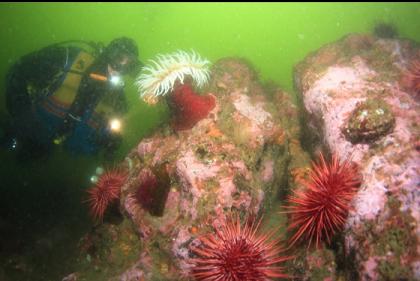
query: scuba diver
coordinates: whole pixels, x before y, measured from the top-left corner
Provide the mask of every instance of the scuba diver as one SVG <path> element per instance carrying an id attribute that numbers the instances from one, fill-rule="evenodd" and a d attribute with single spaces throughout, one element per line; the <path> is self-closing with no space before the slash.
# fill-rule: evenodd
<path id="1" fill-rule="evenodd" d="M 73 153 L 94 154 L 102 149 L 111 155 L 117 149 L 121 142 L 121 135 L 118 130 L 120 125 L 119 120 L 127 110 L 122 75 L 130 74 L 134 75 L 140 65 L 137 45 L 133 39 L 122 37 L 111 41 L 108 46 L 80 41 L 68 41 L 49 46 L 25 56 L 12 66 L 6 77 L 6 105 L 10 115 L 10 122 L 3 127 L 3 135 L 8 136 L 8 144 L 11 149 L 18 150 L 18 154 L 25 159 L 45 155 L 52 148 L 53 144 L 63 144 L 65 148 Z"/>

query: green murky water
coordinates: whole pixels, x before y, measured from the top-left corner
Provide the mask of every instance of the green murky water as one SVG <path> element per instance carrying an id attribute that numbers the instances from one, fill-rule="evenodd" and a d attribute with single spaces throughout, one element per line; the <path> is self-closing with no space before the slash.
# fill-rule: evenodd
<path id="1" fill-rule="evenodd" d="M 375 24 L 382 22 L 392 23 L 397 27 L 400 36 L 420 41 L 420 3 L 210 3 L 77 3 L 9 4 L 1 3 L 0 8 L 0 96 L 0 112 L 6 112 L 4 78 L 9 67 L 21 56 L 56 42 L 75 39 L 108 43 L 116 37 L 125 36 L 133 38 L 139 46 L 140 60 L 147 61 L 159 53 L 166 53 L 181 49 L 193 49 L 211 61 L 228 56 L 241 56 L 251 61 L 264 81 L 273 80 L 289 92 L 293 92 L 293 66 L 310 52 L 349 33 L 371 32 Z M 0 264 L 5 264 L 4 268 L 0 267 L 0 280 L 22 280 L 24 264 L 30 263 L 27 252 L 41 250 L 44 237 L 55 237 L 56 243 L 65 246 L 57 247 L 50 243 L 50 254 L 39 253 L 38 264 L 49 264 L 48 268 L 38 267 L 31 280 L 55 280 L 65 272 L 65 261 L 61 267 L 55 260 L 66 257 L 82 234 L 90 225 L 85 206 L 80 203 L 80 194 L 89 184 L 89 177 L 103 160 L 99 157 L 73 157 L 57 149 L 49 159 L 40 163 L 18 163 L 11 152 L 1 149 L 0 154 L 0 195 L 0 231 L 1 235 Z M 166 108 L 162 105 L 151 107 L 140 101 L 132 80 L 127 78 L 126 94 L 130 107 L 124 123 L 124 141 L 117 158 L 121 159 L 139 140 L 167 117 Z"/>

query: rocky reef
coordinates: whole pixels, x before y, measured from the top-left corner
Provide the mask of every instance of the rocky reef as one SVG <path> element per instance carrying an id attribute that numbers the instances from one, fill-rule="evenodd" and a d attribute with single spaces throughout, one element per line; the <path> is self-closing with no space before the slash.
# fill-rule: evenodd
<path id="1" fill-rule="evenodd" d="M 213 66 L 210 84 L 202 91 L 215 97 L 215 105 L 208 115 L 188 130 L 176 130 L 168 123 L 143 140 L 127 155 L 126 159 L 120 166 L 128 170 L 129 175 L 125 185 L 121 188 L 120 207 L 123 222 L 115 223 L 105 216 L 105 222 L 85 237 L 81 260 L 85 266 L 71 276 L 77 276 L 77 280 L 151 280 L 191 280 L 191 265 L 188 260 L 193 256 L 191 246 L 198 243 L 198 237 L 226 224 L 227 216 L 233 211 L 241 217 L 264 214 L 264 221 L 274 221 L 268 214 L 273 213 L 280 217 L 276 212 L 269 212 L 280 206 L 277 199 L 287 193 L 288 188 L 294 184 L 289 175 L 300 177 L 309 159 L 300 146 L 300 134 L 297 109 L 289 95 L 276 86 L 265 87 L 260 83 L 254 70 L 244 60 L 232 58 L 219 59 Z M 107 234 L 112 230 L 125 235 L 117 235 L 106 243 L 96 237 Z M 120 258 L 117 262 L 114 258 L 118 254 Z M 278 217 L 274 223 L 280 224 Z M 86 268 L 89 263 L 95 266 Z"/>
<path id="2" fill-rule="evenodd" d="M 420 133 L 419 74 L 420 49 L 418 43 L 393 37 L 382 38 L 363 34 L 351 34 L 308 55 L 293 71 L 301 109 L 296 106 L 288 94 L 275 85 L 262 84 L 252 67 L 243 59 L 223 58 L 212 66 L 210 84 L 202 89 L 185 88 L 182 97 L 190 102 L 192 93 L 197 96 L 192 104 L 202 104 L 205 109 L 194 113 L 194 107 L 181 108 L 182 118 L 177 117 L 138 143 L 119 166 L 129 174 L 119 195 L 119 209 L 106 211 L 103 223 L 98 225 L 80 241 L 80 255 L 78 269 L 62 280 L 149 280 L 191 280 L 212 275 L 216 270 L 207 268 L 205 248 L 210 249 L 215 260 L 218 244 L 204 237 L 231 237 L 216 231 L 224 230 L 248 237 L 248 230 L 241 231 L 239 221 L 225 228 L 233 211 L 243 222 L 248 216 L 264 214 L 260 237 L 265 242 L 272 234 L 277 241 L 289 225 L 289 248 L 284 255 L 273 260 L 285 262 L 281 267 L 261 270 L 274 277 L 287 277 L 298 280 L 420 280 L 420 248 L 418 238 L 420 234 Z M 309 155 L 317 152 L 334 155 L 328 165 L 321 155 L 321 162 L 311 168 Z M 199 271 L 190 261 L 195 259 L 200 261 Z M 175 119 L 189 126 L 174 126 Z M 289 212 L 278 212 L 287 204 Z M 245 224 L 243 229 L 258 229 Z M 271 262 L 257 261 L 262 266 Z M 280 230 L 277 236 L 274 231 L 277 226 Z M 280 249 L 271 252 L 278 254 Z"/>
<path id="3" fill-rule="evenodd" d="M 417 77 L 412 64 L 420 59 L 420 49 L 418 44 L 409 40 L 390 38 L 379 38 L 368 35 L 351 34 L 336 42 L 327 45 L 306 57 L 295 69 L 295 82 L 305 111 L 309 129 L 306 133 L 311 136 L 316 135 L 317 142 L 311 144 L 313 150 L 322 147 L 332 152 L 336 152 L 342 160 L 350 158 L 359 165 L 363 178 L 361 186 L 353 201 L 353 206 L 347 219 L 343 245 L 337 247 L 335 260 L 341 262 L 347 280 L 420 280 L 420 245 L 418 239 L 420 235 L 420 157 L 419 149 L 420 123 L 420 106 L 417 96 Z M 325 276 L 335 281 L 333 273 Z"/>

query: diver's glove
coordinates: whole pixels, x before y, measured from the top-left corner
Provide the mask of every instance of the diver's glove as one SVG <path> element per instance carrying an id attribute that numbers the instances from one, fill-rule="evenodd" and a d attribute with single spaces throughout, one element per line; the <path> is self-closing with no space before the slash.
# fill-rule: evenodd
<path id="1" fill-rule="evenodd" d="M 67 137 L 63 135 L 62 136 L 58 135 L 55 138 L 54 136 L 53 142 L 55 145 L 59 145 L 65 141 Z"/>
<path id="2" fill-rule="evenodd" d="M 75 125 L 76 122 L 80 122 L 81 118 L 80 117 L 76 117 L 72 114 L 68 114 L 64 121 L 62 125 L 58 130 L 53 140 L 53 143 L 58 145 L 65 141 L 73 132 Z"/>

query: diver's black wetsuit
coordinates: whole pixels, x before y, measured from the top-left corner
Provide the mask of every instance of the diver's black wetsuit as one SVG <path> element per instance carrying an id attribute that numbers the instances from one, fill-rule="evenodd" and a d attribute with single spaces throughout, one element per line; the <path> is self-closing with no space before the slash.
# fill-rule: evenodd
<path id="1" fill-rule="evenodd" d="M 26 147 L 25 153 L 34 156 L 45 153 L 50 148 L 54 138 L 58 135 L 71 135 L 78 121 L 71 117 L 81 118 L 86 112 L 92 112 L 98 103 L 107 93 L 112 92 L 111 96 L 113 100 L 114 109 L 118 112 L 125 112 L 127 108 L 123 88 L 111 88 L 107 82 L 91 79 L 88 74 L 92 72 L 106 76 L 108 63 L 104 60 L 98 59 L 83 73 L 79 73 L 82 77 L 75 99 L 66 116 L 62 120 L 62 125 L 53 130 L 46 128 L 45 120 L 38 118 L 36 108 L 43 100 L 54 94 L 55 90 L 61 85 L 71 65 L 81 49 L 76 47 L 67 47 L 54 45 L 24 56 L 12 66 L 6 77 L 6 104 L 12 119 L 12 125 L 16 135 Z M 92 141 L 92 145 L 110 145 L 107 140 L 98 138 Z M 106 126 L 107 120 L 101 120 L 101 126 Z"/>
<path id="2" fill-rule="evenodd" d="M 127 105 L 124 93 L 122 88 L 111 88 L 109 84 L 105 82 L 92 79 L 87 75 L 85 74 L 82 79 L 78 93 L 66 117 L 60 130 L 59 134 L 66 134 L 70 133 L 78 119 L 80 119 L 86 111 L 93 111 L 96 106 L 106 93 L 112 92 L 111 95 L 117 99 L 113 103 L 115 112 L 127 112 Z M 85 72 L 99 74 L 106 76 L 108 64 L 104 61 L 97 61 Z M 103 118 L 102 121 L 107 122 Z"/>

